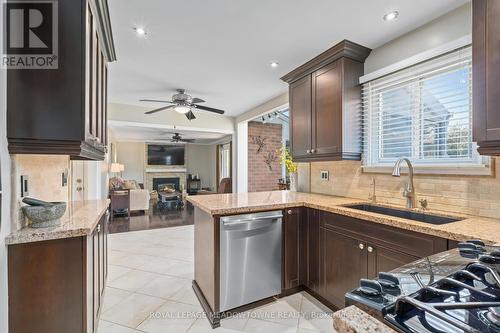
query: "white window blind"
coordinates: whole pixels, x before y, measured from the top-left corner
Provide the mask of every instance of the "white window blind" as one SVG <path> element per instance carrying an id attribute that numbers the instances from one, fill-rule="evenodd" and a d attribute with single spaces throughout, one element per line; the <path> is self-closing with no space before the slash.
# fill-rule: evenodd
<path id="1" fill-rule="evenodd" d="M 364 166 L 384 166 L 391 165 L 400 157 L 409 157 L 414 164 L 438 165 L 481 164 L 482 160 L 477 151 L 477 147 L 472 141 L 472 88 L 471 47 L 468 46 L 364 84 L 362 93 L 364 144 Z"/>

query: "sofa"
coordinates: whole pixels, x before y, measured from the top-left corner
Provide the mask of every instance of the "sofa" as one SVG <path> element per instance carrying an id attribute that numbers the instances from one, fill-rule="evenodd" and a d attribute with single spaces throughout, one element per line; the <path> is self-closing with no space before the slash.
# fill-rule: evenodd
<path id="1" fill-rule="evenodd" d="M 150 198 L 150 194 L 148 190 L 142 188 L 141 184 L 134 180 L 124 180 L 118 177 L 110 178 L 110 188 L 115 190 L 120 189 L 128 189 L 130 194 L 130 211 L 138 211 L 143 210 L 146 214 L 149 210 Z"/>

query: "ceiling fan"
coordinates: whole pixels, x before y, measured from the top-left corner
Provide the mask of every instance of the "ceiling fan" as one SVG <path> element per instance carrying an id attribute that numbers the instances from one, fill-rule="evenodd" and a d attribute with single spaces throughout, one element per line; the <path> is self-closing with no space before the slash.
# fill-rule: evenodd
<path id="1" fill-rule="evenodd" d="M 171 139 L 170 141 L 174 143 L 182 142 L 187 143 L 191 143 L 195 141 L 194 139 L 183 139 L 181 135 L 178 133 L 164 133 L 167 134 L 174 134 Z M 160 140 L 164 140 L 163 138 L 161 139 L 157 139 Z"/>
<path id="2" fill-rule="evenodd" d="M 177 89 L 178 93 L 173 95 L 171 101 L 162 100 L 142 99 L 139 101 L 146 102 L 151 102 L 168 103 L 173 105 L 170 105 L 155 109 L 145 112 L 145 114 L 151 114 L 165 110 L 169 109 L 173 109 L 179 113 L 185 114 L 188 119 L 192 120 L 196 118 L 192 110 L 197 109 L 211 112 L 220 114 L 224 114 L 225 111 L 218 109 L 200 105 L 197 104 L 206 102 L 202 99 L 190 96 L 191 95 L 186 94 L 184 89 Z"/>

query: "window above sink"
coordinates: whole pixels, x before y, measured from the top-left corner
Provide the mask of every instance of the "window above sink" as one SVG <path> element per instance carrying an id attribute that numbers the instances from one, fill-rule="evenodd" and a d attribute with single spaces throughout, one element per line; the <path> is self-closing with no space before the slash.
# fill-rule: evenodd
<path id="1" fill-rule="evenodd" d="M 472 140 L 472 57 L 470 45 L 373 80 L 363 84 L 363 108 L 364 148 L 363 161 L 364 171 L 383 171 L 384 167 L 390 168 L 399 157 L 408 157 L 416 167 L 417 173 L 490 174 L 489 159 L 480 156 L 477 151 L 477 146 Z"/>

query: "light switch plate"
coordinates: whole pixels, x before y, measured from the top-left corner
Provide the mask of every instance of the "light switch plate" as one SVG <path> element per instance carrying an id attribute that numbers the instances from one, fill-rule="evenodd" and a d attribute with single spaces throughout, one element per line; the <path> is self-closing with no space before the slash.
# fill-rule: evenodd
<path id="1" fill-rule="evenodd" d="M 323 170 L 321 171 L 320 172 L 320 180 L 323 181 L 328 181 L 329 179 L 329 171 Z"/>
<path id="2" fill-rule="evenodd" d="M 30 195 L 29 194 L 28 188 L 29 190 L 28 183 L 28 179 L 29 179 L 28 175 L 22 175 L 20 176 L 21 194 L 20 192 L 22 198 L 23 197 Z"/>

